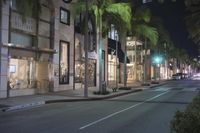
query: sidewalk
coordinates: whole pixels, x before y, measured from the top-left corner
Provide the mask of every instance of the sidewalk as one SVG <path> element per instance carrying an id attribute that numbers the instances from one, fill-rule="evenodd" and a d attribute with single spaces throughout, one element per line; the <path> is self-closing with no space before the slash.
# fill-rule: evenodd
<path id="1" fill-rule="evenodd" d="M 89 88 L 88 91 L 88 96 L 86 99 L 83 95 L 84 93 L 84 89 L 69 90 L 57 92 L 53 92 L 45 94 L 32 95 L 28 96 L 22 96 L 0 99 L 0 111 L 9 111 L 21 109 L 31 107 L 40 106 L 44 104 L 47 104 L 61 102 L 70 102 L 83 101 L 100 100 L 107 99 L 115 97 L 124 95 L 135 92 L 142 91 L 142 90 L 158 86 L 162 85 L 167 83 L 167 81 L 161 81 L 160 84 L 151 84 L 151 86 L 141 86 L 141 84 L 127 84 L 127 86 L 131 87 L 131 90 L 118 90 L 117 92 L 113 92 L 112 89 L 106 89 L 111 93 L 107 95 L 97 95 L 93 94 L 94 91 L 98 91 L 98 89 L 94 87 Z"/>

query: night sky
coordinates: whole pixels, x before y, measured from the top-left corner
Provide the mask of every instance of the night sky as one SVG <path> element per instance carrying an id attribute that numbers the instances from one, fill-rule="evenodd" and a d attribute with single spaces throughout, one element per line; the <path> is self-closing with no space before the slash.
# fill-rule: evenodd
<path id="1" fill-rule="evenodd" d="M 187 50 L 189 54 L 196 57 L 197 55 L 198 57 L 198 52 L 197 47 L 192 40 L 188 38 L 188 34 L 186 28 L 184 20 L 184 18 L 186 14 L 184 2 L 184 0 L 177 0 L 177 2 L 172 2 L 169 0 L 167 0 L 162 4 L 155 2 L 148 4 L 151 7 L 153 15 L 158 16 L 162 18 L 165 26 L 166 28 L 169 32 L 173 41 L 176 45 L 179 48 L 183 48 Z"/>

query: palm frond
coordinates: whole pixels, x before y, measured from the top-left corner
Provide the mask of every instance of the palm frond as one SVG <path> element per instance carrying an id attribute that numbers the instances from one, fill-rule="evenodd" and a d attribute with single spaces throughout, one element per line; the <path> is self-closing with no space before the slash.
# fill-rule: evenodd
<path id="1" fill-rule="evenodd" d="M 130 27 L 131 15 L 131 9 L 129 4 L 127 3 L 114 3 L 116 4 L 111 4 L 105 9 L 105 13 L 106 12 L 114 16 L 115 15 L 119 17 L 120 17 L 120 18 L 123 22 L 123 23 L 127 24 L 126 25 L 125 24 L 126 28 L 130 29 L 131 25 Z"/>
<path id="2" fill-rule="evenodd" d="M 72 10 L 73 8 L 72 12 L 72 15 L 75 16 L 81 13 L 86 11 L 86 7 L 85 2 L 79 0 L 74 4 L 73 4 Z"/>
<path id="3" fill-rule="evenodd" d="M 185 0 L 185 4 L 187 8 L 188 14 L 185 18 L 185 20 L 188 32 L 189 32 L 189 38 L 193 39 L 193 40 L 196 44 L 200 44 L 200 0 Z"/>
<path id="4" fill-rule="evenodd" d="M 151 43 L 155 45 L 156 43 L 157 45 L 158 37 L 158 33 L 156 29 L 156 28 L 149 26 L 145 24 L 143 24 L 135 26 L 135 32 L 138 33 L 139 36 L 142 36 L 148 39 Z"/>
<path id="5" fill-rule="evenodd" d="M 143 21 L 147 23 L 150 22 L 151 18 L 151 13 L 149 9 L 145 7 L 141 7 L 137 8 L 137 9 L 134 14 L 134 19 L 137 21 Z"/>

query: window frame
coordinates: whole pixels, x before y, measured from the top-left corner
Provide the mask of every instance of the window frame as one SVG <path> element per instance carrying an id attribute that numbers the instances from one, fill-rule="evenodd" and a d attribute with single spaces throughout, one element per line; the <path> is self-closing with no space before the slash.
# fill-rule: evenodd
<path id="1" fill-rule="evenodd" d="M 70 25 L 70 11 L 62 7 L 60 7 L 60 23 L 67 25 Z M 61 16 L 61 11 L 62 11 L 66 12 L 68 16 L 67 17 L 67 22 L 62 21 Z"/>

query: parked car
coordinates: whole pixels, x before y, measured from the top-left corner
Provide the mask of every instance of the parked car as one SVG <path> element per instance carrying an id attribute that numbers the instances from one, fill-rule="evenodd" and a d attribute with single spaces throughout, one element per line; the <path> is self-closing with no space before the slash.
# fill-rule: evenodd
<path id="1" fill-rule="evenodd" d="M 184 79 L 188 78 L 188 74 L 184 73 L 177 73 L 172 75 L 172 79 L 177 80 Z"/>
<path id="2" fill-rule="evenodd" d="M 180 80 L 181 79 L 181 75 L 177 73 L 175 74 L 173 74 L 172 77 L 173 80 Z"/>

